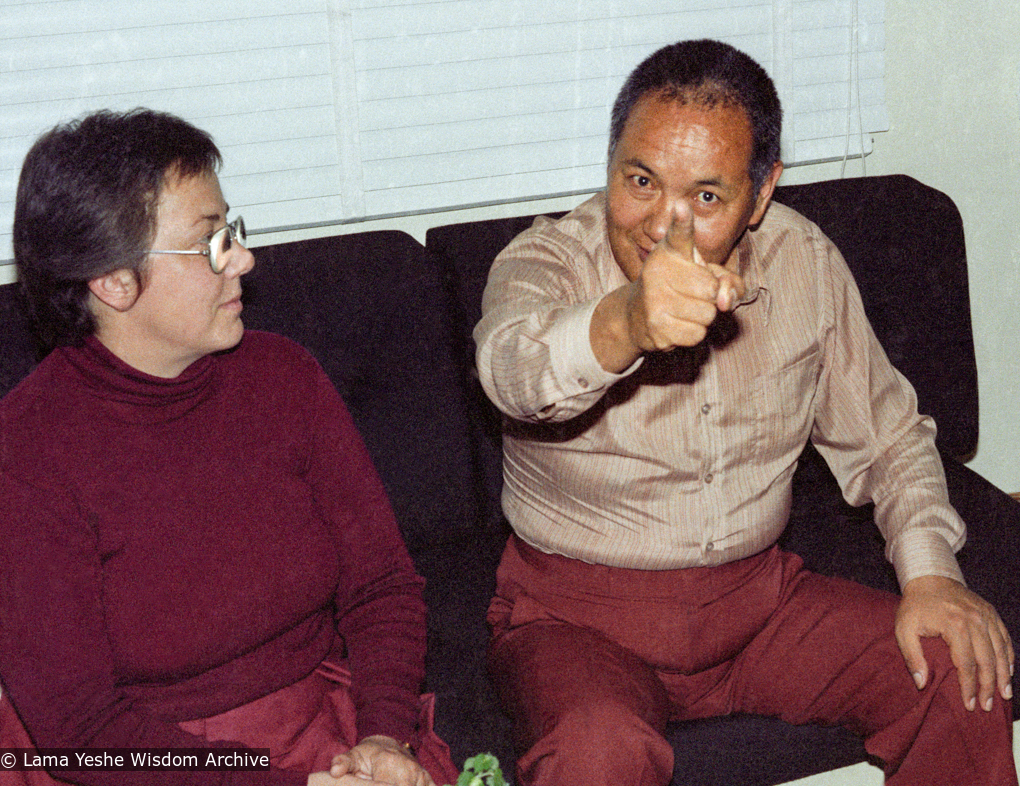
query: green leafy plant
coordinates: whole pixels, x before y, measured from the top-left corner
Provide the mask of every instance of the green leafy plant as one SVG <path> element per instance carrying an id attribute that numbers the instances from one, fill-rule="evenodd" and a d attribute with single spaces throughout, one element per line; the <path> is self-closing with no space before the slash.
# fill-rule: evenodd
<path id="1" fill-rule="evenodd" d="M 507 786 L 501 771 L 498 760 L 494 755 L 483 753 L 468 759 L 465 763 L 464 768 L 457 781 L 456 786 Z"/>

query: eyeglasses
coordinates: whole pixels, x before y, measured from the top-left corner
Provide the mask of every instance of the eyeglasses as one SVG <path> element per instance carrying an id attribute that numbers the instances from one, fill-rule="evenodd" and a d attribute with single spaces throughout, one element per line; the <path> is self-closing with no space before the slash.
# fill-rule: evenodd
<path id="1" fill-rule="evenodd" d="M 226 253 L 232 248 L 234 241 L 244 246 L 246 242 L 246 234 L 245 225 L 242 217 L 238 216 L 233 222 L 227 224 L 212 234 L 209 238 L 207 248 L 200 250 L 149 250 L 149 254 L 166 254 L 203 255 L 207 257 L 212 271 L 216 274 L 222 273 L 227 264 Z"/>

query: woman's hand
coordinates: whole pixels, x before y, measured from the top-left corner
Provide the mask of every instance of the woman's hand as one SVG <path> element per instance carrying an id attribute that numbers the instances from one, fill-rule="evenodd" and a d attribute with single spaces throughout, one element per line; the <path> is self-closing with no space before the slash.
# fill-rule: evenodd
<path id="1" fill-rule="evenodd" d="M 307 786 L 386 786 L 374 780 L 369 780 L 353 775 L 346 775 L 336 779 L 331 776 L 329 772 L 323 771 L 311 773 L 308 777 Z"/>
<path id="2" fill-rule="evenodd" d="M 344 776 L 355 776 L 360 786 L 366 786 L 366 782 L 382 784 L 386 786 L 435 786 L 434 782 L 408 749 L 390 737 L 378 735 L 366 738 L 348 752 L 334 757 L 329 775 L 343 783 Z"/>

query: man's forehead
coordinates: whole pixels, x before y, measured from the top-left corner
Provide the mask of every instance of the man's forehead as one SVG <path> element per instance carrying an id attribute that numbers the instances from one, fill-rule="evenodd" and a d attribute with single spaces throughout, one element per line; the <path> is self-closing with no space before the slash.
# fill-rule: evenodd
<path id="1" fill-rule="evenodd" d="M 663 89 L 647 92 L 636 102 L 628 121 L 640 111 L 655 114 L 671 114 L 674 108 L 688 108 L 698 113 L 711 113 L 718 112 L 726 116 L 731 123 L 744 125 L 750 134 L 752 127 L 750 117 L 742 104 L 731 96 L 720 91 L 696 89 L 692 89 L 679 92 Z"/>
<path id="2" fill-rule="evenodd" d="M 753 131 L 750 121 L 742 107 L 733 103 L 707 105 L 676 100 L 660 95 L 651 95 L 637 102 L 621 134 L 621 148 L 617 152 L 625 159 L 633 158 L 633 147 L 668 145 L 708 148 L 723 147 L 746 152 L 749 158 L 753 145 Z"/>

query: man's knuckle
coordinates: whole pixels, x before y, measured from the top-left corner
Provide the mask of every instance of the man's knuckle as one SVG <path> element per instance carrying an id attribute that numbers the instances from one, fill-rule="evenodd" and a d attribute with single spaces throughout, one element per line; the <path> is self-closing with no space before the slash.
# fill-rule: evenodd
<path id="1" fill-rule="evenodd" d="M 957 665 L 957 669 L 964 674 L 970 676 L 974 676 L 978 670 L 978 664 L 975 658 L 964 658 Z"/>
<path id="2" fill-rule="evenodd" d="M 964 610 L 962 617 L 971 625 L 985 627 L 988 625 L 988 619 L 987 615 L 983 609 L 975 608 L 969 608 Z"/>

